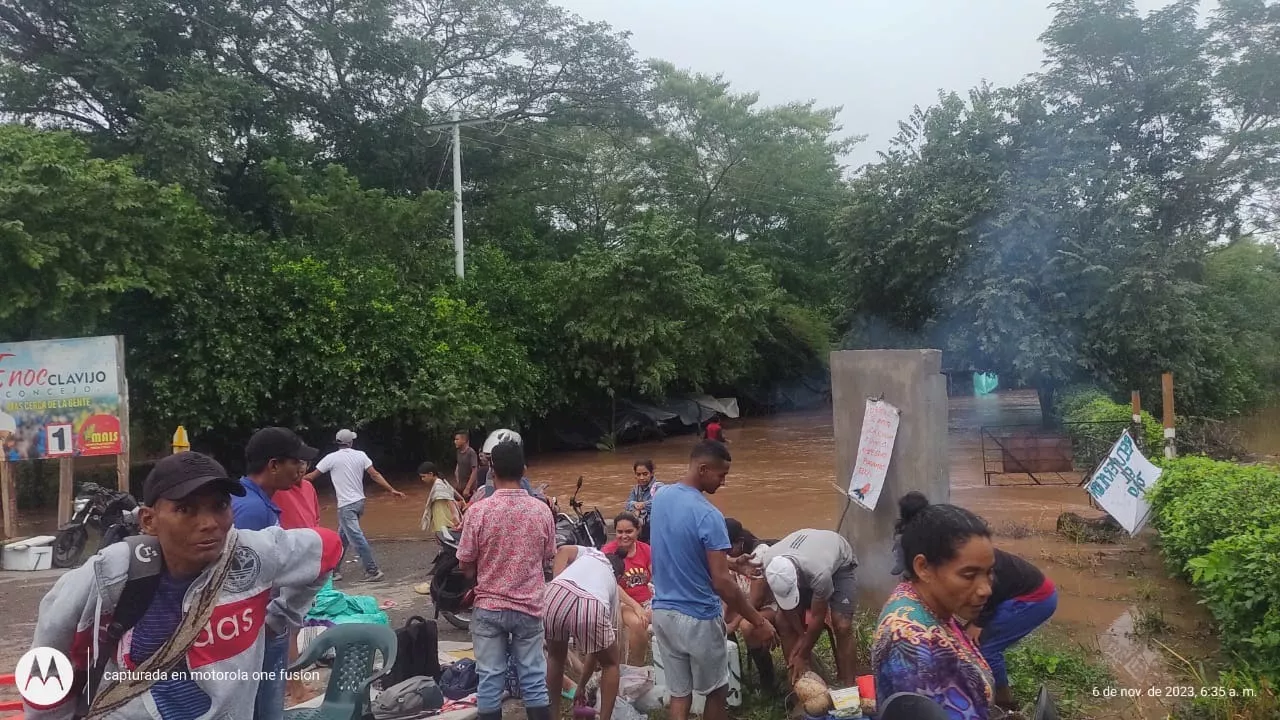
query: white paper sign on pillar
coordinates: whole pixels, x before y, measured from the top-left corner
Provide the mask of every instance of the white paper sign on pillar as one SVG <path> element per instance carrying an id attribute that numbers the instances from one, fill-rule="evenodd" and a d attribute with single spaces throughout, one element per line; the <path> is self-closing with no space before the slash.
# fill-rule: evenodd
<path id="1" fill-rule="evenodd" d="M 1086 489 L 1103 509 L 1114 518 L 1132 535 L 1139 533 L 1149 519 L 1151 508 L 1145 497 L 1147 490 L 1155 484 L 1163 472 L 1149 462 L 1138 449 L 1127 429 L 1090 478 Z"/>
<path id="2" fill-rule="evenodd" d="M 900 409 L 882 400 L 868 399 L 866 406 L 854 471 L 851 478 L 848 493 L 851 500 L 867 510 L 874 510 L 883 488 L 895 441 L 900 419 Z"/>

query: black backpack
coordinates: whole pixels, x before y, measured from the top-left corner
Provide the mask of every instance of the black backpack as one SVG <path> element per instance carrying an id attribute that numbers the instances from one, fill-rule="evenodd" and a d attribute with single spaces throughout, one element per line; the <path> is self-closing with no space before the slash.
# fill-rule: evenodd
<path id="1" fill-rule="evenodd" d="M 89 698 L 96 697 L 107 663 L 115 658 L 119 644 L 126 632 L 133 628 L 150 606 L 160 584 L 163 562 L 158 549 L 158 542 L 154 537 L 142 535 L 124 538 L 130 549 L 130 565 L 124 586 L 111 615 L 112 621 L 103 629 L 97 662 L 90 668 L 87 680 Z"/>
<path id="2" fill-rule="evenodd" d="M 429 677 L 438 682 L 442 673 L 439 661 L 438 638 L 438 628 L 434 621 L 425 619 L 420 616 L 412 616 L 407 620 L 402 628 L 396 631 L 397 643 L 396 659 L 390 672 L 382 680 L 382 687 L 388 688 L 411 678 L 422 676 Z"/>

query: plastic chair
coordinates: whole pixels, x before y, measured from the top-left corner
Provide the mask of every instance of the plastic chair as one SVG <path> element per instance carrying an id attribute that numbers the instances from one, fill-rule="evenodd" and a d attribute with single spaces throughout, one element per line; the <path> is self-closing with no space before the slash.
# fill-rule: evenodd
<path id="1" fill-rule="evenodd" d="M 288 710 L 284 716 L 287 720 L 361 720 L 370 701 L 370 687 L 373 682 L 389 672 L 395 663 L 397 652 L 396 633 L 383 624 L 337 624 L 327 629 L 307 647 L 300 658 L 288 668 L 290 672 L 295 672 L 315 664 L 331 649 L 336 653 L 323 700 L 319 707 Z M 375 653 L 381 653 L 383 660 L 381 669 L 374 671 Z"/>

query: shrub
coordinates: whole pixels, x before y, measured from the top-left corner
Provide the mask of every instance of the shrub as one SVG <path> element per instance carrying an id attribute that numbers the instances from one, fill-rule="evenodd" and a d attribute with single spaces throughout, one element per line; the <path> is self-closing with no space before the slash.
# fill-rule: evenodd
<path id="1" fill-rule="evenodd" d="M 1187 573 L 1189 561 L 1208 552 L 1215 542 L 1252 529 L 1280 525 L 1280 474 L 1263 466 L 1245 466 L 1198 457 L 1188 457 L 1163 462 L 1163 473 L 1149 495 L 1154 511 L 1154 523 L 1161 534 L 1161 542 L 1166 557 L 1179 572 Z"/>
<path id="2" fill-rule="evenodd" d="M 1206 604 L 1218 624 L 1224 648 L 1251 664 L 1264 676 L 1272 678 L 1280 677 L 1280 574 L 1275 571 L 1280 565 L 1280 523 L 1264 527 L 1256 527 L 1214 542 L 1208 553 L 1190 560 L 1189 565 L 1192 570 L 1192 581 L 1206 596 Z"/>
<path id="3" fill-rule="evenodd" d="M 1077 467 L 1087 472 L 1093 471 L 1119 437 L 1122 430 L 1131 428 L 1132 413 L 1131 406 L 1115 402 L 1099 391 L 1092 389 L 1074 391 L 1064 397 L 1060 404 L 1065 430 L 1072 439 L 1073 453 Z M 1141 443 L 1142 452 L 1149 457 L 1157 455 L 1163 444 L 1163 428 L 1161 423 L 1144 410 L 1142 414 L 1143 428 L 1142 438 L 1134 438 Z"/>

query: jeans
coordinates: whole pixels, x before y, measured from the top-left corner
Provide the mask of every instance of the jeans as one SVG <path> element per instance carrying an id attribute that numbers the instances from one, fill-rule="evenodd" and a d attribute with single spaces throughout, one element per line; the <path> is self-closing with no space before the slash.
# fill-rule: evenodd
<path id="1" fill-rule="evenodd" d="M 527 708 L 548 707 L 550 703 L 547 688 L 547 664 L 544 648 L 543 622 L 540 618 L 510 610 L 495 611 L 477 608 L 473 610 L 470 628 L 479 679 L 477 694 L 477 709 L 479 713 L 500 712 L 510 663 L 514 660 L 521 696 Z"/>
<path id="2" fill-rule="evenodd" d="M 349 546 L 354 545 L 355 550 L 363 565 L 365 571 L 369 574 L 375 574 L 378 570 L 371 548 L 360 526 L 360 519 L 364 513 L 365 501 L 361 500 L 338 508 L 338 533 L 342 543 L 344 557 Z"/>
<path id="3" fill-rule="evenodd" d="M 997 687 L 1008 687 L 1009 683 L 1004 655 L 1004 651 L 1046 622 L 1056 612 L 1058 597 L 1056 589 L 1049 597 L 1033 602 L 1016 599 L 1008 600 L 997 606 L 995 613 L 980 635 L 980 650 L 992 670 Z"/>
<path id="4" fill-rule="evenodd" d="M 285 672 L 288 655 L 288 643 L 290 638 L 288 633 L 278 637 L 272 637 L 269 631 L 265 631 L 266 637 L 262 667 L 263 676 L 258 685 L 255 707 L 254 720 L 282 720 L 284 716 Z"/>

